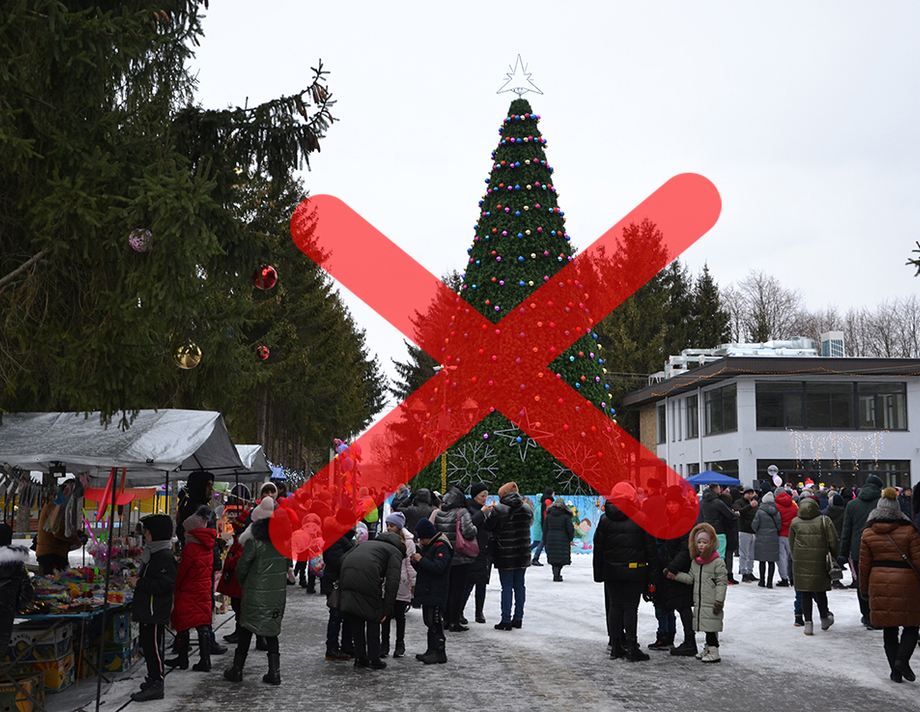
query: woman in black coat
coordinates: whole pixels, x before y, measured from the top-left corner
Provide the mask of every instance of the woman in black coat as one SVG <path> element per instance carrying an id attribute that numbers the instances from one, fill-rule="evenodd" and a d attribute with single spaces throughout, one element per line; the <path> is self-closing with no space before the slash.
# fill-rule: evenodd
<path id="1" fill-rule="evenodd" d="M 466 607 L 470 595 L 475 587 L 475 622 L 482 624 L 487 623 L 484 614 L 484 605 L 487 586 L 490 582 L 492 565 L 491 549 L 490 544 L 491 532 L 482 525 L 492 510 L 492 506 L 486 504 L 489 493 L 485 484 L 478 483 L 471 486 L 468 507 L 472 515 L 472 521 L 477 530 L 477 540 L 479 547 L 479 553 L 471 565 L 468 574 L 462 610 Z M 465 625 L 467 621 L 464 616 L 460 622 Z"/>
<path id="2" fill-rule="evenodd" d="M 327 626 L 326 647 L 326 660 L 343 661 L 351 658 L 355 648 L 350 620 L 346 619 L 337 608 L 330 607 Z M 343 558 L 355 545 L 353 539 L 356 529 L 352 528 L 328 547 L 322 554 L 324 566 L 323 575 L 320 579 L 320 593 L 328 597 L 332 593 L 339 578 Z M 343 524 L 354 523 L 347 510 L 344 508 L 339 510 Z M 330 532 L 336 529 L 336 519 L 330 518 L 325 522 L 326 530 Z M 338 641 L 341 632 L 341 645 Z"/>
<path id="3" fill-rule="evenodd" d="M 563 581 L 561 571 L 564 566 L 571 564 L 571 543 L 574 538 L 574 526 L 572 513 L 562 497 L 556 499 L 554 503 L 547 508 L 543 526 L 543 540 L 548 562 L 551 566 L 553 571 L 553 580 L 557 582 Z"/>

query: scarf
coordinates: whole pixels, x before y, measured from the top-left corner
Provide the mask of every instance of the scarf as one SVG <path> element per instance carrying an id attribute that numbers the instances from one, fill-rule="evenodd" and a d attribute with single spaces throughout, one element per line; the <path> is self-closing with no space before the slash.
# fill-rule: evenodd
<path id="1" fill-rule="evenodd" d="M 708 558 L 704 559 L 700 556 L 695 557 L 695 562 L 702 566 L 712 562 L 716 559 L 719 558 L 719 554 L 717 550 L 714 550 Z"/>
<path id="2" fill-rule="evenodd" d="M 143 566 L 146 566 L 153 554 L 171 548 L 172 544 L 171 540 L 161 540 L 159 541 L 153 541 L 145 543 L 141 556 L 141 562 Z"/>

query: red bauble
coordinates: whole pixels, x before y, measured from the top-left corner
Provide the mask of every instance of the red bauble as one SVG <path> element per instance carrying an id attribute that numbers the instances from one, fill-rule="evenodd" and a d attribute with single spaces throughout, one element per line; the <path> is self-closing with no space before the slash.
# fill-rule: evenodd
<path id="1" fill-rule="evenodd" d="M 272 266 L 264 265 L 254 273 L 253 280 L 255 287 L 261 290 L 270 290 L 277 284 L 278 276 L 276 269 Z"/>
<path id="2" fill-rule="evenodd" d="M 259 346 L 257 349 L 257 354 L 260 360 L 264 361 L 268 359 L 270 355 L 270 351 L 267 347 L 263 346 Z"/>

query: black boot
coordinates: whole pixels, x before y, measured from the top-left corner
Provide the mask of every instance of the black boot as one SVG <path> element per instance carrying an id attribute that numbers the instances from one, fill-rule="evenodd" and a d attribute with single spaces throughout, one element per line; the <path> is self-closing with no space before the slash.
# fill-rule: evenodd
<path id="1" fill-rule="evenodd" d="M 433 649 L 432 648 L 428 648 L 425 653 L 420 653 L 415 656 L 417 660 L 422 661 L 428 656 L 432 654 L 433 653 Z"/>
<path id="2" fill-rule="evenodd" d="M 280 653 L 268 653 L 268 672 L 262 678 L 263 682 L 274 685 L 281 685 L 280 668 Z"/>
<path id="3" fill-rule="evenodd" d="M 674 632 L 669 634 L 659 634 L 655 642 L 648 645 L 649 650 L 664 651 L 669 650 L 672 646 L 675 636 Z"/>
<path id="4" fill-rule="evenodd" d="M 189 658 L 188 658 L 190 638 L 190 631 L 186 630 L 181 632 L 177 635 L 178 653 L 176 658 L 168 659 L 164 659 L 164 665 L 171 668 L 188 669 L 189 665 Z"/>
<path id="5" fill-rule="evenodd" d="M 220 644 L 217 640 L 214 631 L 213 626 L 208 626 L 210 641 L 211 641 L 210 650 L 210 655 L 222 655 L 228 653 L 228 647 Z"/>
<path id="6" fill-rule="evenodd" d="M 247 657 L 248 651 L 238 647 L 234 655 L 233 665 L 223 673 L 225 679 L 232 682 L 242 682 L 242 674 L 245 663 Z"/>
<path id="7" fill-rule="evenodd" d="M 446 649 L 444 648 L 440 648 L 430 651 L 419 659 L 426 665 L 433 664 L 442 664 L 447 662 Z"/>
<path id="8" fill-rule="evenodd" d="M 405 656 L 405 646 L 403 641 L 397 641 L 393 655 L 394 658 L 399 658 Z"/>
<path id="9" fill-rule="evenodd" d="M 207 672 L 211 670 L 211 626 L 202 626 L 197 629 L 198 635 L 199 651 L 200 657 L 199 662 L 192 666 L 194 671 Z"/>
<path id="10" fill-rule="evenodd" d="M 692 657 L 696 655 L 698 651 L 694 638 L 688 638 L 685 636 L 684 642 L 679 646 L 670 648 L 670 654 L 676 656 L 681 656 Z"/>
<path id="11" fill-rule="evenodd" d="M 162 679 L 150 682 L 139 691 L 132 694 L 131 701 L 142 701 L 159 700 L 164 698 L 164 684 Z"/>
<path id="12" fill-rule="evenodd" d="M 626 651 L 621 638 L 615 638 L 612 643 L 611 648 L 611 653 L 610 655 L 612 659 L 619 659 L 625 657 Z"/>
<path id="13" fill-rule="evenodd" d="M 650 656 L 643 652 L 639 647 L 637 641 L 630 641 L 626 646 L 626 652 L 625 657 L 627 661 L 631 662 L 646 661 L 650 659 Z"/>
<path id="14" fill-rule="evenodd" d="M 480 596 L 476 595 L 475 602 L 476 610 L 475 619 L 476 623 L 484 624 L 486 621 L 483 610 L 484 608 L 485 596 Z"/>

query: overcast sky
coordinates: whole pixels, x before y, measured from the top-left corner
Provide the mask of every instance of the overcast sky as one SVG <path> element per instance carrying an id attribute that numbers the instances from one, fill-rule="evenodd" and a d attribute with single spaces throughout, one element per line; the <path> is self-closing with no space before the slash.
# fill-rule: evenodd
<path id="1" fill-rule="evenodd" d="M 810 2 L 731 3 L 637 2 L 416 3 L 268 1 L 212 0 L 195 66 L 199 80 L 198 101 L 211 108 L 258 103 L 306 87 L 319 57 L 328 71 L 337 120 L 303 178 L 309 192 L 340 197 L 434 273 L 463 268 L 500 127 L 514 94 L 497 94 L 519 52 L 543 95 L 525 94 L 542 119 L 540 126 L 573 246 L 584 248 L 674 174 L 692 171 L 708 177 L 720 191 L 724 205 L 719 223 L 681 258 L 696 272 L 706 261 L 720 286 L 741 279 L 752 269 L 762 270 L 803 293 L 809 308 L 867 306 L 917 292 L 920 281 L 905 264 L 920 234 L 918 128 L 920 121 L 920 3 Z M 349 306 L 388 373 L 391 358 L 405 358 L 400 335 L 346 293 Z"/>

